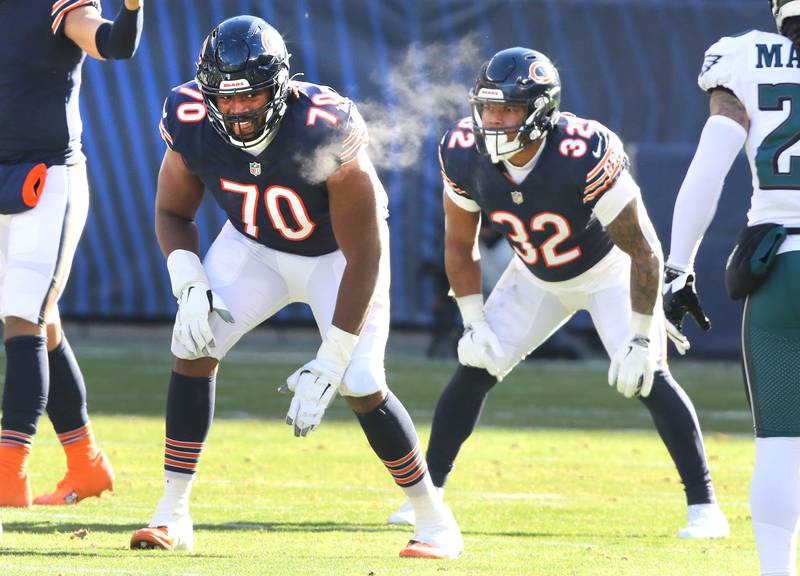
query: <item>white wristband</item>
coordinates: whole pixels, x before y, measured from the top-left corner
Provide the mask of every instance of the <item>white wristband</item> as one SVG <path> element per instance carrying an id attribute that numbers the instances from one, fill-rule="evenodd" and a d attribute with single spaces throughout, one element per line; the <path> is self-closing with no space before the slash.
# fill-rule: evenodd
<path id="1" fill-rule="evenodd" d="M 183 289 L 188 285 L 195 282 L 201 282 L 209 284 L 204 268 L 197 254 L 187 250 L 179 249 L 170 253 L 167 259 L 167 264 L 173 293 L 176 298 L 180 298 Z"/>
<path id="2" fill-rule="evenodd" d="M 325 336 L 317 353 L 317 358 L 323 363 L 337 367 L 343 373 L 350 361 L 353 351 L 357 344 L 359 336 L 342 330 L 332 324 Z"/>
<path id="3" fill-rule="evenodd" d="M 456 298 L 456 302 L 460 311 L 464 325 L 466 326 L 472 323 L 485 320 L 484 304 L 482 294 L 473 294 Z"/>
<path id="4" fill-rule="evenodd" d="M 654 316 L 638 313 L 632 310 L 630 325 L 631 333 L 638 336 L 642 336 L 649 339 L 650 330 Z"/>

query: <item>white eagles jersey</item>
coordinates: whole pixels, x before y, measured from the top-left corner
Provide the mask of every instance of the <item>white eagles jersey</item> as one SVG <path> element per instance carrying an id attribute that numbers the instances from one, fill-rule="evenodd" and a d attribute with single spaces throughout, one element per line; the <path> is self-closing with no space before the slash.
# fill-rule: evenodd
<path id="1" fill-rule="evenodd" d="M 720 86 L 732 91 L 745 106 L 750 122 L 745 148 L 752 175 L 753 194 L 748 217 L 748 225 L 772 222 L 794 227 L 800 226 L 800 51 L 787 37 L 774 33 L 753 31 L 734 37 L 723 37 L 706 51 L 705 58 L 698 80 L 699 87 L 707 91 Z"/>

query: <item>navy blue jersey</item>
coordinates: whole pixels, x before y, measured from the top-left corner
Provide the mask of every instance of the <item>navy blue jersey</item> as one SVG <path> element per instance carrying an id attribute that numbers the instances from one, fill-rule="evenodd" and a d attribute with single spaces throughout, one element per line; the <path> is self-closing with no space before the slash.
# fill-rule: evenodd
<path id="1" fill-rule="evenodd" d="M 86 55 L 79 47 L 64 35 L 64 18 L 69 11 L 84 6 L 93 6 L 100 10 L 100 0 L 5 0 L 0 2 L 0 71 L 0 163 L 43 162 L 51 165 L 76 163 L 85 160 L 80 147 L 82 127 L 79 112 L 79 93 L 81 81 L 81 68 Z"/>
<path id="2" fill-rule="evenodd" d="M 613 243 L 593 213 L 593 207 L 604 192 L 610 188 L 627 167 L 627 160 L 619 138 L 599 123 L 563 115 L 554 129 L 549 132 L 542 152 L 532 171 L 520 184 L 515 184 L 507 175 L 501 163 L 493 164 L 490 159 L 477 151 L 471 120 L 467 117 L 445 133 L 439 148 L 441 168 L 445 182 L 458 194 L 475 202 L 490 221 L 492 228 L 503 234 L 521 259 L 536 277 L 551 282 L 569 280 L 590 269 L 612 249 Z"/>
<path id="3" fill-rule="evenodd" d="M 209 122 L 198 85 L 193 81 L 173 89 L 165 102 L 160 129 L 162 137 L 171 149 L 181 154 L 186 165 L 212 193 L 238 231 L 266 246 L 280 251 L 307 256 L 317 256 L 335 251 L 338 247 L 332 230 L 326 180 L 342 163 L 352 160 L 367 143 L 366 128 L 354 104 L 330 88 L 308 83 L 292 83 L 297 96 L 289 95 L 287 110 L 274 138 L 264 151 L 255 156 L 232 145 L 217 133 Z"/>

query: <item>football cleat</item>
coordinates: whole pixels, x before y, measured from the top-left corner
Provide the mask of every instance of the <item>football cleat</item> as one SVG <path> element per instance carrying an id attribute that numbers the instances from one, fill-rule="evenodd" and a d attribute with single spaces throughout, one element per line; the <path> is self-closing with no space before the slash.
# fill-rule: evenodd
<path id="1" fill-rule="evenodd" d="M 187 516 L 182 516 L 164 526 L 146 527 L 138 530 L 131 536 L 130 549 L 155 549 L 169 551 L 184 550 L 191 551 L 193 547 L 193 526 L 191 518 Z"/>
<path id="2" fill-rule="evenodd" d="M 711 503 L 707 504 L 698 504 L 688 506 L 687 513 L 687 525 L 678 532 L 678 537 L 684 539 L 705 539 L 726 538 L 729 534 L 729 524 L 724 514 L 716 503 Z"/>
<path id="3" fill-rule="evenodd" d="M 27 473 L 19 474 L 4 474 L 0 473 L 0 507 L 30 507 L 32 502 L 32 497 L 29 480 Z"/>
<path id="4" fill-rule="evenodd" d="M 38 496 L 32 503 L 39 505 L 71 505 L 89 497 L 99 496 L 106 490 L 113 491 L 115 476 L 110 463 L 102 451 L 98 451 L 94 458 L 84 462 L 80 465 L 74 465 L 69 467 L 64 479 L 59 482 L 54 492 Z"/>
<path id="5" fill-rule="evenodd" d="M 414 536 L 400 553 L 400 557 L 407 558 L 442 559 L 455 559 L 459 557 L 463 549 L 463 539 L 455 518 L 447 505 L 441 503 L 428 522 L 416 527 Z"/>

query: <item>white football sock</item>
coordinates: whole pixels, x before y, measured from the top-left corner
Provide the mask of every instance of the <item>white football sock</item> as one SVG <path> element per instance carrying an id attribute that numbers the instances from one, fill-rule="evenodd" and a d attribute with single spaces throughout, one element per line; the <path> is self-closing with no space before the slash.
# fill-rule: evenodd
<path id="1" fill-rule="evenodd" d="M 167 524 L 172 521 L 174 516 L 189 516 L 189 499 L 192 487 L 194 476 L 181 474 L 165 471 L 164 480 L 164 492 L 157 506 L 150 525 L 152 527 L 162 526 Z"/>
<path id="2" fill-rule="evenodd" d="M 800 467 L 800 438 L 756 438 L 756 455 L 750 490 L 750 504 L 753 528 L 760 561 L 762 576 L 795 576 L 797 531 L 800 514 L 800 479 L 797 474 Z"/>
<path id="3" fill-rule="evenodd" d="M 426 473 L 422 481 L 410 487 L 404 487 L 403 490 L 410 501 L 414 510 L 417 524 L 425 524 L 432 523 L 439 517 L 442 500 L 442 496 L 443 488 L 439 489 L 433 485 L 429 474 Z"/>

